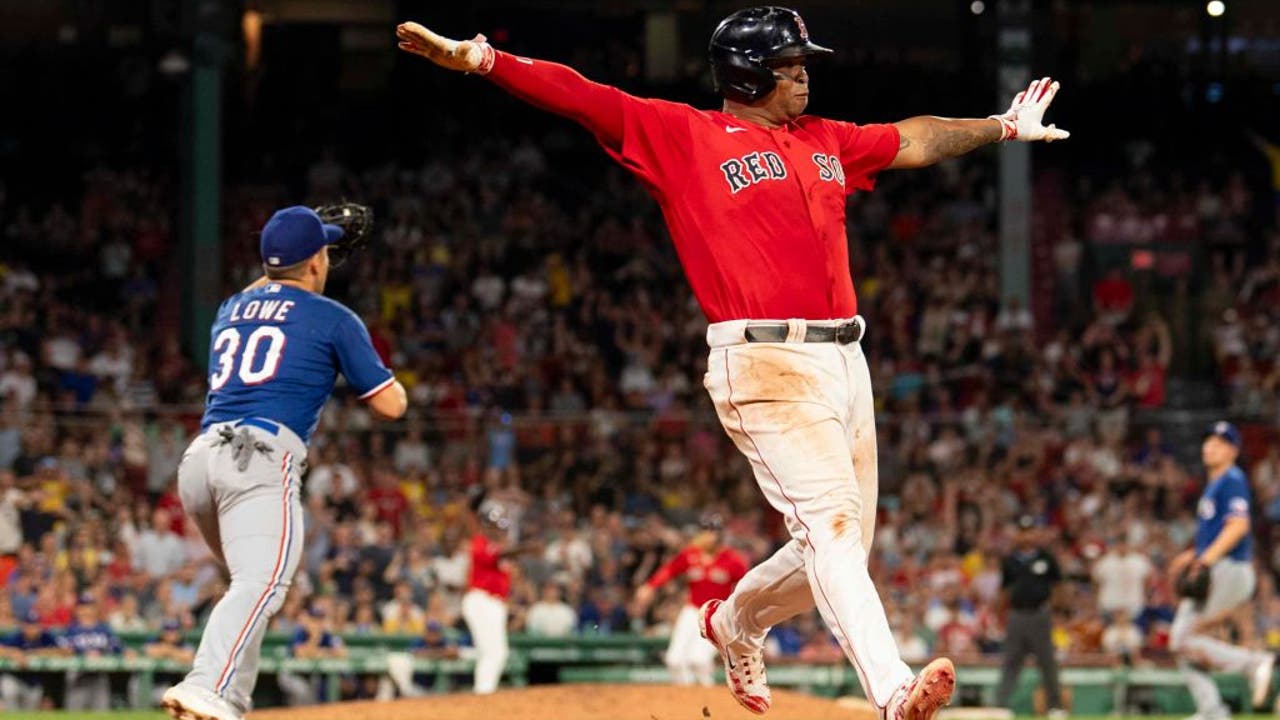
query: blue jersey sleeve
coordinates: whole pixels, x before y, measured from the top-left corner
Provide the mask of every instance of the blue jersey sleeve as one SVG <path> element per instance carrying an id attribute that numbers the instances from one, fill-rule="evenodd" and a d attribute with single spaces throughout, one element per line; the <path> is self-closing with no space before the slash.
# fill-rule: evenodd
<path id="1" fill-rule="evenodd" d="M 309 632 L 304 628 L 299 627 L 294 633 L 290 645 L 290 650 L 293 651 L 298 647 L 306 643 L 309 638 Z"/>
<path id="2" fill-rule="evenodd" d="M 1242 473 L 1233 471 L 1223 478 L 1219 490 L 1218 504 L 1225 517 L 1242 517 L 1246 519 L 1250 518 L 1250 492 L 1246 481 Z"/>
<path id="3" fill-rule="evenodd" d="M 395 378 L 378 356 L 372 344 L 371 338 L 364 324 L 352 313 L 344 312 L 339 319 L 333 331 L 332 339 L 340 370 L 349 383 L 362 399 L 367 399 L 391 384 Z"/>

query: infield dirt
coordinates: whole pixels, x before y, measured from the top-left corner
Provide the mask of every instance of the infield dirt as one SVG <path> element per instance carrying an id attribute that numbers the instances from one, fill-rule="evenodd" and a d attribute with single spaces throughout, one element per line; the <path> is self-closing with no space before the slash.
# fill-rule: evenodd
<path id="1" fill-rule="evenodd" d="M 504 690 L 492 695 L 452 694 L 383 702 L 357 702 L 255 711 L 248 716 L 249 720 L 745 720 L 758 717 L 737 705 L 724 687 L 701 688 L 643 685 L 547 685 L 527 688 Z M 872 710 L 843 708 L 834 701 L 774 689 L 772 708 L 765 717 L 769 720 L 876 720 Z"/>

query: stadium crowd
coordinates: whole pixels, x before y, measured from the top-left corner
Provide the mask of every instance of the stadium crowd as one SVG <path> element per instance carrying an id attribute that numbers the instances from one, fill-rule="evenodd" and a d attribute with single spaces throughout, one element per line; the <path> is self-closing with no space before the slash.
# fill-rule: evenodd
<path id="1" fill-rule="evenodd" d="M 306 173 L 305 194 L 286 184 L 241 183 L 226 191 L 225 260 L 228 293 L 258 276 L 255 233 L 274 209 L 302 196 L 314 203 L 345 195 L 375 205 L 381 240 L 334 275 L 331 291 L 367 318 L 377 348 L 410 392 L 410 419 L 392 430 L 377 429 L 355 397 L 334 400 L 321 418 L 306 479 L 306 557 L 274 630 L 311 638 L 307 626 L 345 634 L 401 633 L 424 637 L 424 648 L 446 648 L 463 629 L 457 607 L 467 579 L 467 515 L 478 492 L 508 508 L 514 536 L 545 539 L 544 551 L 521 560 L 513 588 L 511 630 L 551 636 L 667 631 L 684 598 L 676 589 L 643 614 L 631 603 L 632 590 L 683 543 L 699 512 L 712 507 L 727 517 L 727 538 L 756 561 L 786 535 L 704 399 L 705 327 L 648 196 L 619 170 L 601 171 L 595 180 L 552 172 L 542 144 L 525 138 L 454 151 L 416 168 L 388 165 L 350 171 L 328 152 Z M 1160 661 L 1175 601 L 1162 567 L 1190 539 L 1200 480 L 1140 413 L 1165 406 L 1168 373 L 1185 334 L 1125 272 L 1102 272 L 1082 288 L 1083 262 L 1097 247 L 1162 224 L 1143 213 L 1157 191 L 1135 182 L 1068 198 L 1086 219 L 1053 252 L 1064 301 L 1090 309 L 1054 328 L 1036 327 L 1024 303 L 999 303 L 992 168 L 980 158 L 900 180 L 888 172 L 877 192 L 852 198 L 847 223 L 880 417 L 881 520 L 871 561 L 907 660 L 944 652 L 963 662 L 993 661 L 1002 640 L 999 557 L 1019 513 L 1037 515 L 1070 583 L 1056 606 L 1055 641 L 1068 662 Z M 0 297 L 0 626 L 38 625 L 58 633 L 101 619 L 110 634 L 196 628 L 224 582 L 196 530 L 183 519 L 173 473 L 196 428 L 206 378 L 182 347 L 168 181 L 140 170 L 87 172 L 75 201 L 34 207 L 0 190 L 0 228 L 6 241 Z M 1234 412 L 1276 421 L 1280 344 L 1280 236 L 1272 236 L 1263 263 L 1229 249 L 1251 227 L 1241 219 L 1248 189 L 1230 182 L 1171 191 L 1211 261 L 1212 279 L 1186 301 L 1220 322 L 1212 331 L 1215 367 Z M 838 661 L 842 653 L 812 613 L 774 630 L 769 651 L 779 660 Z M 1279 601 L 1280 554 L 1265 557 L 1256 618 L 1242 618 L 1237 633 L 1280 648 Z M 1280 456 L 1275 446 L 1250 469 L 1262 514 L 1280 521 Z M 114 641 L 89 652 L 119 652 Z"/>

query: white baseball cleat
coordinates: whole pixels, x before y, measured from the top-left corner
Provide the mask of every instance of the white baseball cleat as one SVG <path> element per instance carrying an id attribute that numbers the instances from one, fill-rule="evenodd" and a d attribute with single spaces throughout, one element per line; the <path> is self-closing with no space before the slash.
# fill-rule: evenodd
<path id="1" fill-rule="evenodd" d="M 915 678 L 896 693 L 889 710 L 886 714 L 889 720 L 932 720 L 941 708 L 949 704 L 955 689 L 956 677 L 954 666 L 950 660 L 945 658 L 938 658 L 927 665 Z"/>
<path id="2" fill-rule="evenodd" d="M 161 704 L 174 720 L 242 720 L 242 716 L 227 701 L 210 690 L 182 683 L 168 689 L 162 697 Z"/>
<path id="3" fill-rule="evenodd" d="M 771 704 L 771 694 L 768 685 L 761 651 L 733 656 L 717 638 L 712 623 L 712 617 L 723 602 L 714 598 L 703 604 L 699 610 L 700 622 L 699 628 L 701 636 L 714 645 L 723 659 L 727 684 L 737 702 L 752 713 L 763 714 L 768 710 Z"/>
<path id="4" fill-rule="evenodd" d="M 1249 674 L 1249 681 L 1252 703 L 1251 709 L 1262 706 L 1271 688 L 1273 672 L 1276 660 L 1275 655 L 1267 653 L 1264 659 L 1257 664 Z"/>

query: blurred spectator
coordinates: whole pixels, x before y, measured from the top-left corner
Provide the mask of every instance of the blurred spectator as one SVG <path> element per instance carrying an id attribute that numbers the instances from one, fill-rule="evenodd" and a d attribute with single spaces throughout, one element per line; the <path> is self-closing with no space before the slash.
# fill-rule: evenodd
<path id="1" fill-rule="evenodd" d="M 593 589 L 588 592 L 588 596 L 580 608 L 578 615 L 578 627 L 580 633 L 605 635 L 629 631 L 630 620 L 619 596 L 618 589 L 611 587 L 601 589 Z"/>
<path id="2" fill-rule="evenodd" d="M 59 642 L 78 656 L 87 657 L 100 657 L 110 655 L 125 655 L 126 651 L 119 638 L 107 623 L 102 620 L 97 598 L 90 594 L 79 597 L 75 610 L 75 618 L 67 627 Z M 97 671 L 69 670 L 66 675 L 65 709 L 71 711 L 105 711 L 111 708 L 110 677 L 108 673 Z"/>
<path id="3" fill-rule="evenodd" d="M 1101 642 L 1103 651 L 1117 657 L 1124 665 L 1132 665 L 1140 655 L 1144 643 L 1144 639 L 1141 631 L 1133 622 L 1132 617 L 1126 609 L 1119 609 L 1112 614 L 1111 619 L 1102 636 Z"/>
<path id="4" fill-rule="evenodd" d="M 1098 604 L 1101 611 L 1108 614 L 1123 610 L 1130 619 L 1140 613 L 1145 604 L 1146 584 L 1153 571 L 1151 562 L 1147 556 L 1131 548 L 1124 535 L 1119 535 L 1111 542 L 1106 551 L 1095 563 L 1092 570 L 1092 576 L 1098 587 Z"/>
<path id="5" fill-rule="evenodd" d="M 139 533 L 134 553 L 133 565 L 146 574 L 159 578 L 165 577 L 178 570 L 183 565 L 185 553 L 182 539 L 172 531 L 171 517 L 168 511 L 158 508 L 152 514 L 150 527 Z"/>
<path id="6" fill-rule="evenodd" d="M 539 601 L 534 603 L 529 609 L 525 623 L 525 631 L 530 634 L 547 637 L 566 637 L 573 634 L 578 624 L 578 618 L 572 607 L 563 600 L 561 587 L 555 582 L 544 583 Z"/>
<path id="7" fill-rule="evenodd" d="M 24 615 L 20 629 L 0 638 L 0 657 L 17 664 L 20 669 L 28 658 L 63 654 L 67 652 L 54 634 L 42 626 L 40 616 L 33 611 Z M 0 675 L 0 698 L 8 711 L 35 711 L 43 708 L 46 684 L 51 679 L 44 673 L 12 670 Z"/>
<path id="8" fill-rule="evenodd" d="M 170 618 L 163 621 L 160 627 L 160 632 L 143 646 L 143 656 L 161 662 L 161 668 L 153 676 L 152 696 L 145 699 L 147 706 L 154 707 L 158 706 L 166 689 L 182 680 L 195 657 L 195 648 L 182 637 L 182 624 L 177 618 Z M 140 689 L 137 683 L 138 677 L 133 675 L 130 679 L 130 690 L 131 704 L 135 707 L 142 705 L 138 696 Z"/>
<path id="9" fill-rule="evenodd" d="M 294 632 L 289 648 L 291 657 L 302 659 L 345 658 L 348 651 L 340 637 L 332 632 L 327 609 L 319 605 L 313 605 L 301 616 L 301 626 Z M 325 701 L 327 688 L 325 675 L 317 673 L 307 677 L 295 672 L 279 672 L 278 682 L 288 704 L 292 706 L 313 704 Z"/>
<path id="10" fill-rule="evenodd" d="M 394 587 L 392 599 L 386 602 L 381 608 L 382 626 L 382 632 L 390 634 L 404 634 L 421 635 L 426 625 L 425 615 L 422 609 L 414 603 L 412 587 L 406 582 L 397 582 Z"/>

